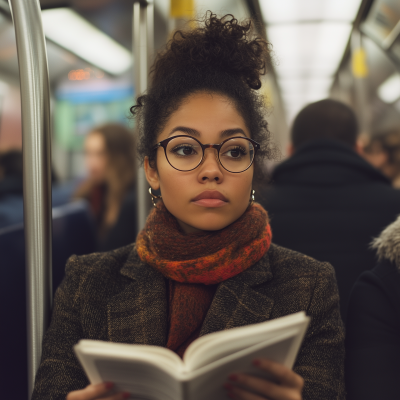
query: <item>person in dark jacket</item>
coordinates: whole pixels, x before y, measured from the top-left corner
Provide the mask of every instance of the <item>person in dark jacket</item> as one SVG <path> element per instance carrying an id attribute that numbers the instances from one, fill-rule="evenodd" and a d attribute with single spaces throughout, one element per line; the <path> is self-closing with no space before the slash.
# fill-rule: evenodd
<path id="1" fill-rule="evenodd" d="M 343 319 L 345 318 L 349 294 L 358 276 L 365 270 L 372 269 L 375 264 L 375 254 L 368 247 L 372 239 L 400 213 L 400 192 L 391 187 L 391 182 L 357 153 L 357 121 L 353 111 L 342 103 L 332 100 L 324 100 L 309 105 L 300 112 L 294 121 L 291 133 L 292 145 L 292 156 L 277 167 L 272 174 L 272 185 L 264 190 L 260 201 L 269 213 L 275 243 L 308 255 L 322 261 L 327 261 L 335 267 L 341 301 L 341 311 Z"/>
<path id="2" fill-rule="evenodd" d="M 373 400 L 377 399 L 396 400 L 400 399 L 400 392 L 398 381 L 400 373 L 400 235 L 400 217 L 382 232 L 382 233 L 373 243 L 373 247 L 377 252 L 379 259 L 378 265 L 373 269 L 362 274 L 356 283 L 350 297 L 347 321 L 346 354 L 346 382 L 348 394 L 347 400 Z"/>

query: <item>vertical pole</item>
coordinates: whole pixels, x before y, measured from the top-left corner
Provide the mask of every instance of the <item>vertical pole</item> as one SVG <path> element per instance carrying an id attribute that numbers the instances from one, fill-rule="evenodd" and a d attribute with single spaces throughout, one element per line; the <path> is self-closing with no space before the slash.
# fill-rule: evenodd
<path id="1" fill-rule="evenodd" d="M 148 78 L 149 68 L 151 64 L 153 52 L 154 20 L 154 9 L 153 1 L 149 0 L 145 2 L 136 1 L 133 5 L 133 43 L 134 65 L 134 78 L 136 97 L 140 96 L 147 90 L 148 84 Z M 149 201 L 148 186 L 143 167 L 138 165 L 137 172 L 137 202 L 138 206 L 137 210 L 138 232 L 144 227 L 149 210 Z"/>
<path id="2" fill-rule="evenodd" d="M 40 362 L 43 336 L 48 324 L 52 298 L 51 280 L 51 241 L 52 237 L 51 218 L 51 149 L 50 118 L 50 96 L 46 47 L 42 24 L 39 0 L 10 0 L 10 6 L 15 30 L 17 47 L 20 79 L 22 115 L 24 201 L 24 219 L 26 255 L 27 320 L 28 334 L 28 375 L 29 399 L 32 392 L 36 373 Z"/>
<path id="3" fill-rule="evenodd" d="M 369 105 L 368 96 L 368 89 L 367 85 L 368 69 L 365 50 L 363 47 L 362 39 L 362 35 L 360 31 L 354 30 L 351 37 L 352 65 L 352 69 L 354 80 L 356 111 L 359 121 L 360 129 L 363 134 L 368 133 L 370 126 L 368 103 Z"/>

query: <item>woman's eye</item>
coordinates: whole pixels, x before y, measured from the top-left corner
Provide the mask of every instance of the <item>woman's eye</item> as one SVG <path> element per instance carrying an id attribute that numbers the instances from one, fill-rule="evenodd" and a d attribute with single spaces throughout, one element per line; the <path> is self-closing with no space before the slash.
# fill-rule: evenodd
<path id="1" fill-rule="evenodd" d="M 236 148 L 231 148 L 223 154 L 231 158 L 239 158 L 245 155 L 246 154 L 245 150 L 239 147 L 234 147 Z"/>
<path id="2" fill-rule="evenodd" d="M 181 146 L 176 148 L 172 151 L 176 154 L 180 156 L 188 156 L 196 154 L 195 150 L 190 146 Z"/>

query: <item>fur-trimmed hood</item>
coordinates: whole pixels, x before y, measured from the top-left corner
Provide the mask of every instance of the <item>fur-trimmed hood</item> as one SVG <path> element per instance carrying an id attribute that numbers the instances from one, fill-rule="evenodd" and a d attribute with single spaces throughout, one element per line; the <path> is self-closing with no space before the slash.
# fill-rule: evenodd
<path id="1" fill-rule="evenodd" d="M 375 249 L 380 260 L 386 259 L 395 263 L 400 270 L 400 215 L 396 221 L 383 230 L 379 237 L 375 238 L 371 244 L 371 248 Z"/>

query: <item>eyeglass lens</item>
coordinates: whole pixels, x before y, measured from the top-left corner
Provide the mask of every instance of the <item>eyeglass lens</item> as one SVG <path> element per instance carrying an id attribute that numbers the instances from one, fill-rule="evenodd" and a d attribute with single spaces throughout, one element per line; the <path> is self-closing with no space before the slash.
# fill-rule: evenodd
<path id="1" fill-rule="evenodd" d="M 177 137 L 168 142 L 166 149 L 166 155 L 170 164 L 175 168 L 182 171 L 188 171 L 194 169 L 202 162 L 203 152 L 201 145 L 195 139 L 188 137 Z M 254 146 L 250 141 L 244 138 L 234 138 L 225 142 L 220 149 L 219 156 L 221 165 L 227 170 L 231 172 L 241 172 L 247 169 L 253 161 L 254 155 Z"/>

